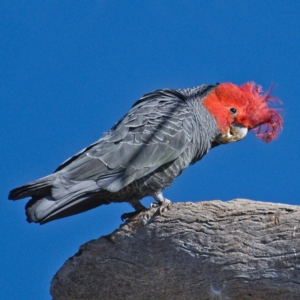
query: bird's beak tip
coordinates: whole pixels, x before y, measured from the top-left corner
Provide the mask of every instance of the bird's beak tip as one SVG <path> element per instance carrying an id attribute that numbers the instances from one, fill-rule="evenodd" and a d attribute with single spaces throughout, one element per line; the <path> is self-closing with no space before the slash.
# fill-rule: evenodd
<path id="1" fill-rule="evenodd" d="M 231 125 L 225 133 L 221 134 L 216 138 L 216 142 L 220 143 L 221 144 L 226 144 L 232 142 L 240 141 L 241 140 L 246 136 L 248 132 L 248 128 L 237 124 L 231 124 Z"/>

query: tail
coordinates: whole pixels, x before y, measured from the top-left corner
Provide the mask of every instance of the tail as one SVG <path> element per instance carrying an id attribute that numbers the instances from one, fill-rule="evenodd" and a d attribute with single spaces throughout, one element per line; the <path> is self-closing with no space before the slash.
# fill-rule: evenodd
<path id="1" fill-rule="evenodd" d="M 11 191 L 8 199 L 15 200 L 31 196 L 32 198 L 26 205 L 25 210 L 26 208 L 27 221 L 43 224 L 53 220 L 69 216 L 83 212 L 104 204 L 108 204 L 111 202 L 106 200 L 106 192 L 101 189 L 95 181 L 91 180 L 81 181 L 81 182 L 69 180 L 59 173 L 55 173 L 17 188 Z"/>
<path id="2" fill-rule="evenodd" d="M 39 199 L 33 198 L 27 203 L 25 208 L 26 210 L 27 220 L 29 223 L 33 222 L 43 224 L 47 223 L 51 221 L 70 216 L 81 213 L 85 211 L 89 210 L 104 204 L 108 204 L 111 202 L 104 199 L 106 197 L 102 197 L 98 194 L 90 194 L 85 194 L 84 198 L 82 195 L 76 197 L 70 195 L 63 199 L 55 200 L 51 197 L 44 197 Z"/>
<path id="3" fill-rule="evenodd" d="M 33 197 L 42 197 L 51 194 L 51 190 L 52 184 L 56 176 L 53 176 L 56 174 L 52 174 L 47 176 L 14 189 L 10 191 L 8 198 L 11 200 L 17 200 L 28 197 L 32 196 Z"/>

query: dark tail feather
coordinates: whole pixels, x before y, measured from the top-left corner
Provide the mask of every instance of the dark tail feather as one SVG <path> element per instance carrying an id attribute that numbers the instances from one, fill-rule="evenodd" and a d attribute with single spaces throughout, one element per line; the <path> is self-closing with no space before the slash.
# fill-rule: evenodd
<path id="1" fill-rule="evenodd" d="M 53 198 L 48 196 L 40 199 L 33 198 L 27 203 L 26 208 L 27 222 L 34 222 L 42 224 L 58 219 L 74 215 L 94 208 L 101 205 L 111 203 L 103 198 L 102 198 L 100 194 L 87 194 L 85 195 L 81 195 L 78 197 L 71 196 L 58 200 L 54 200 Z"/>
<path id="2" fill-rule="evenodd" d="M 92 180 L 80 181 L 76 181 L 70 180 L 62 174 L 55 173 L 17 188 L 11 191 L 8 199 L 15 200 L 31 196 L 32 198 L 26 205 L 27 222 L 34 222 L 43 224 L 53 220 L 73 215 L 89 210 L 101 205 L 110 203 L 106 199 L 107 192 L 102 190 L 96 182 Z"/>
<path id="3" fill-rule="evenodd" d="M 56 176 L 54 173 L 50 175 L 42 178 L 24 185 L 20 187 L 16 188 L 11 191 L 10 192 L 8 198 L 11 200 L 17 200 L 28 197 L 32 196 L 33 197 L 42 197 L 51 194 L 51 187 L 54 180 Z"/>

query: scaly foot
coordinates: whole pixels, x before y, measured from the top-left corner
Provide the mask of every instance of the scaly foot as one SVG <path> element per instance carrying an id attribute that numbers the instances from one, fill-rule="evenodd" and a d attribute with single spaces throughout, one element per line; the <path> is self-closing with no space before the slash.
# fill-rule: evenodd
<path id="1" fill-rule="evenodd" d="M 141 212 L 142 211 L 133 211 L 135 212 L 125 213 L 121 215 L 121 219 L 123 222 L 130 218 L 134 217 L 135 216 Z"/>
<path id="2" fill-rule="evenodd" d="M 133 212 L 125 213 L 121 215 L 121 218 L 123 222 L 130 218 L 134 217 L 135 216 L 141 212 L 145 211 L 148 209 L 140 203 L 139 199 L 132 199 L 130 202 L 133 207 L 136 210 Z"/>
<path id="3" fill-rule="evenodd" d="M 153 198 L 159 203 L 153 203 L 152 202 L 151 207 L 156 207 L 154 206 L 159 205 L 158 210 L 159 215 L 162 215 L 164 211 L 170 208 L 172 202 L 169 200 L 163 197 L 161 190 L 160 192 L 156 192 L 152 194 Z"/>

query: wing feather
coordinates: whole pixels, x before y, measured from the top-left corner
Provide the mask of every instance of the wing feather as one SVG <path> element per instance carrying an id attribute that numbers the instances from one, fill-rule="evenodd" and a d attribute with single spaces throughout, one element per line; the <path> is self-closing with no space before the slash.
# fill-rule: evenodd
<path id="1" fill-rule="evenodd" d="M 193 131 L 195 127 L 195 117 L 189 105 L 175 94 L 170 92 L 164 91 L 163 93 L 157 92 L 150 94 L 144 99 L 140 100 L 137 105 L 134 105 L 127 115 L 116 124 L 105 136 L 64 163 L 59 169 L 67 179 L 74 181 L 94 180 L 100 188 L 115 192 L 121 189 L 132 182 L 145 176 L 161 166 L 176 159 L 186 148 L 192 141 Z"/>

